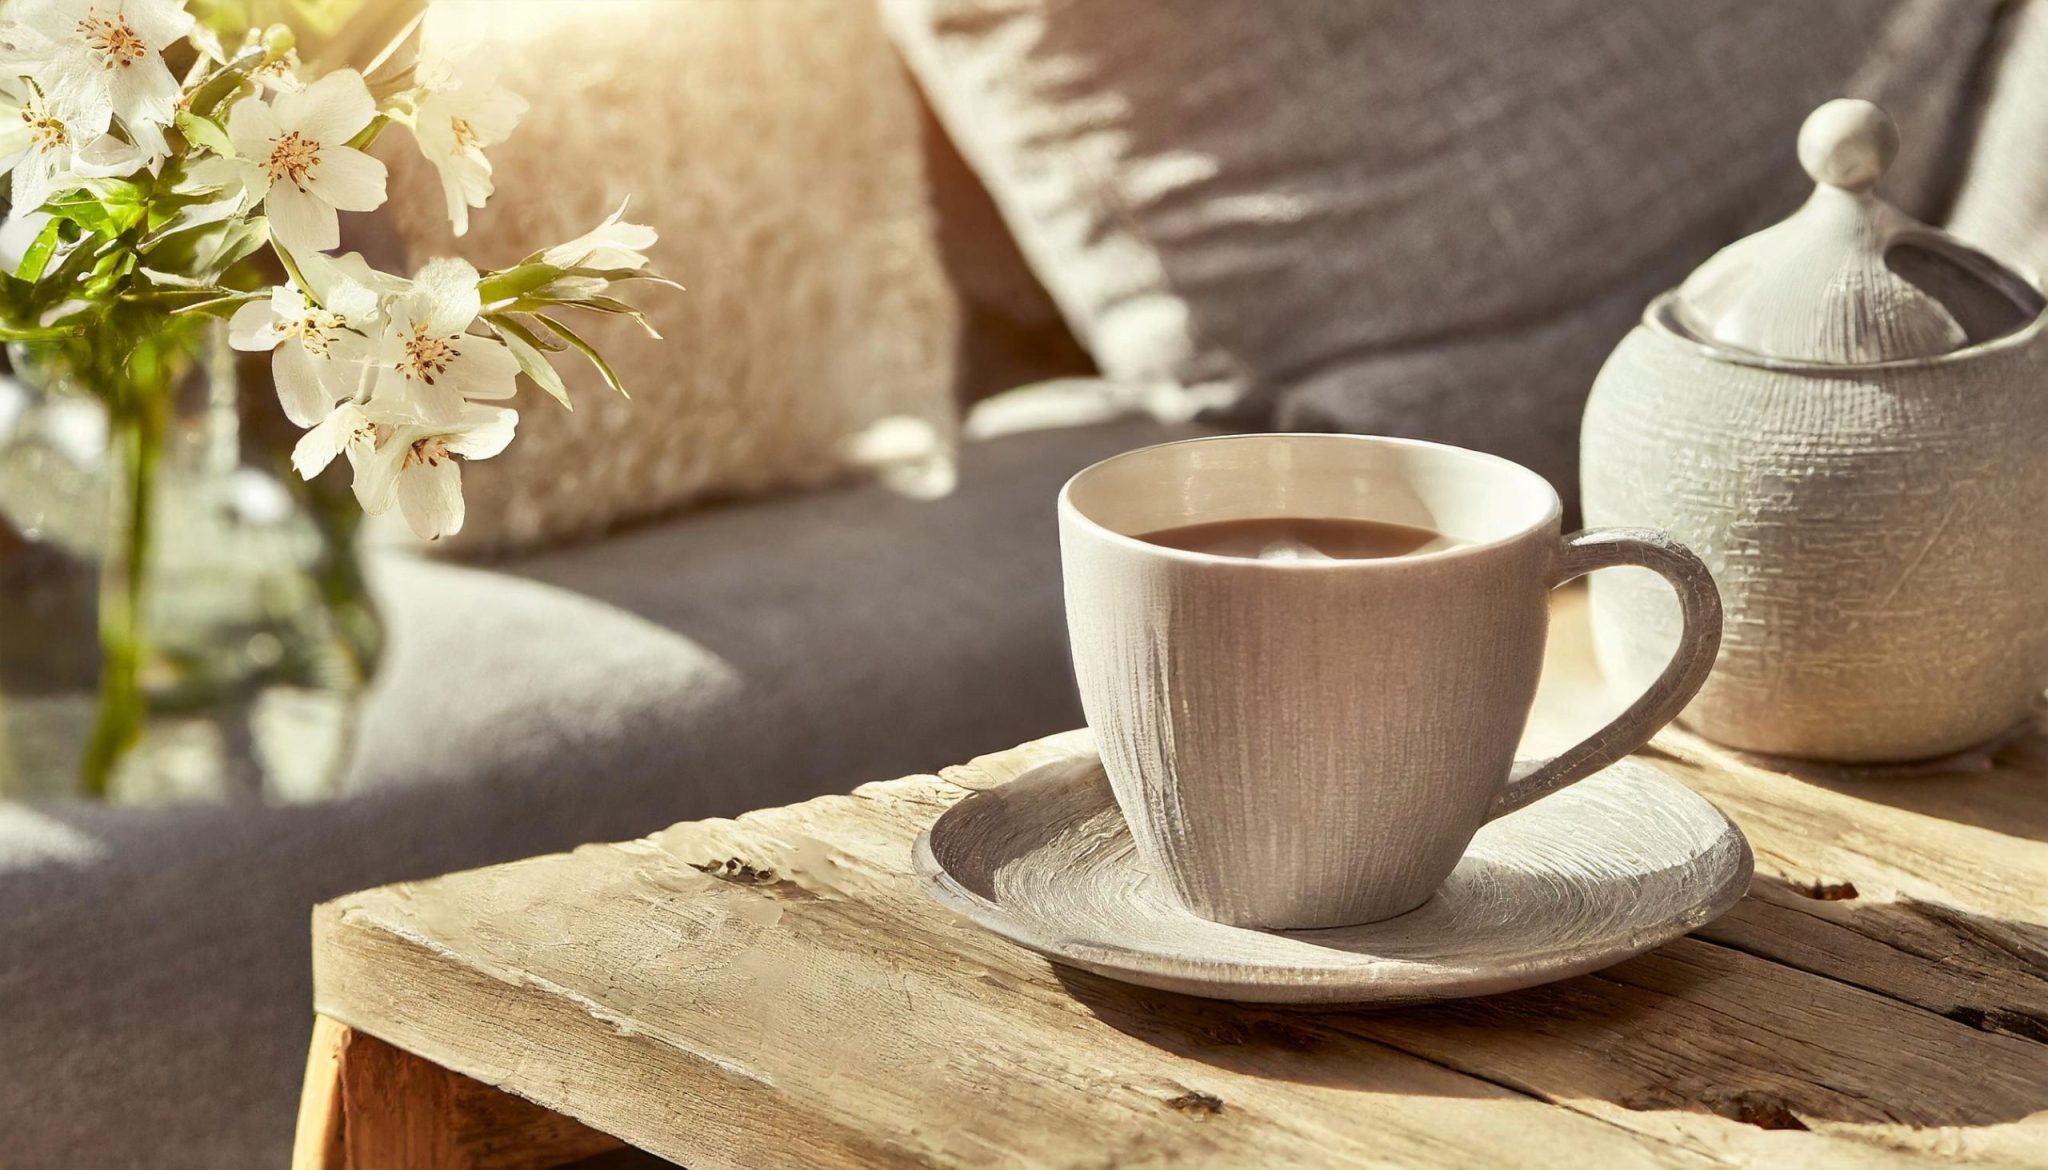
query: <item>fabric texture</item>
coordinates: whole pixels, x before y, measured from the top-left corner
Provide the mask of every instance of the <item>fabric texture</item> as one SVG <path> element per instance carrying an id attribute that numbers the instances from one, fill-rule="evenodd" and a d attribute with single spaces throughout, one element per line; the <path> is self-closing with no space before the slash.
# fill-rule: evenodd
<path id="1" fill-rule="evenodd" d="M 0 806 L 0 1156 L 8 1167 L 189 1170 L 285 1166 L 310 1027 L 309 915 L 312 904 L 364 887 L 648 833 L 679 820 L 733 814 L 947 764 L 1082 722 L 1066 658 L 1053 501 L 1060 483 L 1079 467 L 1127 448 L 1180 436 L 1153 423 L 1128 421 L 969 445 L 969 469 L 954 497 L 919 503 L 867 485 L 720 508 L 570 551 L 510 562 L 500 572 L 387 555 L 375 567 L 393 643 L 371 699 L 347 798 L 305 807 L 112 808 L 92 805 Z"/>
<path id="2" fill-rule="evenodd" d="M 1970 153 L 1970 163 L 1949 226 L 1958 235 L 2012 265 L 2028 270 L 2038 280 L 2048 273 L 2048 1 L 2013 0 L 2000 27 L 1993 67 L 1986 71 L 1983 118 Z"/>
<path id="3" fill-rule="evenodd" d="M 983 176 L 1037 271 L 1112 381 L 1229 392 L 1233 418 L 1256 425 L 1383 432 L 1467 442 L 1527 462 L 1570 492 L 1580 405 L 1599 364 L 1648 299 L 1723 244 L 1791 210 L 1807 188 L 1793 151 L 1798 124 L 1816 104 L 1845 93 L 1883 101 L 1900 120 L 1907 145 L 1889 194 L 1911 209 L 1929 204 L 1943 179 L 1941 145 L 1995 6 L 1990 0 L 1834 0 L 1788 5 L 1731 0 L 1458 0 L 1429 4 L 1327 0 L 1196 0 L 1167 6 L 1095 0 L 881 0 L 891 32 L 965 156 Z"/>
<path id="4" fill-rule="evenodd" d="M 572 355 L 558 364 L 573 391 L 573 414 L 528 385 L 519 396 L 519 437 L 503 456 L 464 467 L 469 512 L 457 551 L 506 551 L 601 532 L 703 499 L 829 482 L 865 462 L 848 438 L 887 418 L 917 421 L 934 458 L 946 458 L 958 411 L 953 396 L 961 314 L 936 242 L 917 98 L 869 5 L 785 0 L 725 4 L 616 0 L 598 6 L 537 0 L 495 0 L 479 10 L 506 84 L 537 99 L 510 141 L 491 150 L 498 190 L 462 240 L 452 240 L 438 178 L 405 134 L 387 134 L 378 151 L 392 169 L 386 222 L 414 266 L 435 255 L 463 254 L 485 267 L 514 263 L 532 250 L 582 234 L 631 195 L 629 217 L 660 229 L 655 265 L 689 291 L 646 288 L 640 298 L 666 341 L 651 341 L 625 319 L 567 315 L 613 361 L 633 398 L 623 401 Z"/>

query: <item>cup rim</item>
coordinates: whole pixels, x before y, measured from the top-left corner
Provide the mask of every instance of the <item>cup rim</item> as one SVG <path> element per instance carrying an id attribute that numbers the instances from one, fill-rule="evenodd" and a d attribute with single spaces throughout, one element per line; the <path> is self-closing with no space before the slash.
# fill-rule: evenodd
<path id="1" fill-rule="evenodd" d="M 1058 510 L 1112 543 L 1169 560 L 1291 573 L 1392 571 L 1416 564 L 1445 562 L 1484 554 L 1519 543 L 1553 527 L 1561 529 L 1562 502 L 1554 486 L 1540 474 L 1508 458 L 1454 445 L 1401 437 L 1329 432 L 1248 432 L 1198 436 L 1134 448 L 1099 460 L 1069 476 L 1057 495 Z M 1462 542 L 1450 548 L 1389 557 L 1334 560 L 1267 560 L 1174 548 L 1145 541 L 1110 528 L 1088 515 L 1072 502 L 1073 487 L 1085 477 L 1113 463 L 1168 448 L 1195 444 L 1235 442 L 1277 438 L 1325 441 L 1432 450 L 1491 464 L 1527 479 L 1548 496 L 1548 506 L 1534 522 L 1490 540 Z"/>

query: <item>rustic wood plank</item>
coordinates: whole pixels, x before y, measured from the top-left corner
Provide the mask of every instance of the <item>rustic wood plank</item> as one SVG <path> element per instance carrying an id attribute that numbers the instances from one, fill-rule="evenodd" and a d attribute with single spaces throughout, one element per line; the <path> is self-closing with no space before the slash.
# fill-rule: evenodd
<path id="1" fill-rule="evenodd" d="M 928 1053 L 875 1062 L 902 1033 L 1005 1038 L 1005 1060 L 977 1068 L 1024 1110 L 983 1115 L 990 1129 L 951 1135 L 919 1155 L 941 1165 L 1000 1159 L 1062 1164 L 1042 1149 L 1001 1144 L 1035 1117 L 1057 1116 L 1071 1139 L 1081 1104 L 1106 1107 L 1137 1083 L 1169 1086 L 1163 1100 L 1261 1102 L 1271 1114 L 1256 1146 L 1309 1165 L 1329 1149 L 1306 1140 L 1316 1103 L 1302 1100 L 1302 1078 L 1343 1084 L 1348 1065 L 1408 1060 L 1411 1074 L 1446 1080 L 1451 1067 L 1555 1127 L 1575 1113 L 1652 1141 L 1658 1158 L 1797 1157 L 1808 1164 L 1868 1164 L 1877 1154 L 1836 1134 L 1763 1131 L 1774 1106 L 1802 1125 L 2008 1121 L 2039 1108 L 2026 1086 L 2048 1084 L 2047 1047 L 1979 1033 L 1878 996 L 1699 942 L 1680 961 L 1654 955 L 1635 973 L 1415 1013 L 1312 1017 L 1187 1001 L 1065 973 L 945 917 L 907 886 L 900 858 L 914 832 L 960 790 L 943 779 L 915 778 L 747 817 L 679 826 L 648 842 L 480 874 L 461 902 L 459 942 L 438 922 L 379 929 L 423 906 L 448 907 L 452 878 L 359 910 L 358 927 L 394 938 L 422 929 L 489 979 L 604 988 L 607 1056 L 593 1067 L 663 1067 L 655 1083 L 691 1073 L 662 1052 L 681 1048 L 725 1076 L 700 1077 L 688 1096 L 716 1109 L 714 1130 L 839 1135 L 840 1146 L 803 1147 L 802 1160 L 831 1166 L 837 1149 L 859 1148 L 858 1118 L 912 1108 L 945 1117 L 964 1087 L 927 1069 Z M 850 1090 L 824 1116 L 792 1107 L 785 1094 L 736 1093 L 733 1065 L 785 1090 L 839 1064 L 834 1093 L 849 1079 L 886 1085 L 883 1104 Z M 614 1113 L 585 1119 L 687 1163 L 749 1165 L 738 1148 L 661 1146 L 662 1135 L 616 1128 L 636 1121 Z M 588 1023 L 593 1007 L 575 1005 L 484 1044 L 438 1034 L 431 1043 L 493 1048 Z M 1897 1031 L 1933 1047 L 1886 1103 L 1880 1078 Z M 1359 1115 L 1353 1155 L 1398 1147 L 1399 1119 Z M 1459 1121 L 1463 1157 L 1498 1157 L 1504 1135 Z M 530 950 L 517 936 L 551 917 L 577 944 Z M 506 1015 L 521 995 L 493 989 L 490 1008 L 467 1015 L 457 1032 Z M 1077 1086 L 1067 1062 L 1077 1055 L 1122 1072 Z M 1746 996 L 1787 1003 L 1758 1023 L 1728 1009 Z M 1162 1146 L 1177 1155 L 1247 1153 L 1204 1134 L 1202 1147 Z M 679 973 L 643 988 L 621 977 L 650 963 Z M 415 961 L 382 947 L 367 980 Z M 1128 1106 L 1101 1120 L 1100 1142 L 1130 1128 Z M 602 1099 L 614 1090 L 599 1079 L 563 1099 Z M 980 760 L 965 775 L 985 779 L 1012 765 Z M 623 1019 L 654 1056 L 615 1036 Z M 434 1025 L 443 1012 L 428 1005 L 407 1027 Z M 369 999 L 388 1004 L 405 993 L 387 985 Z M 787 1046 L 762 1050 L 773 1023 Z M 815 1038 L 838 1034 L 840 1042 L 821 1052 Z M 1566 1105 L 1547 1111 L 1515 1094 Z M 913 1107 L 893 1095 L 914 1086 Z"/>
<path id="2" fill-rule="evenodd" d="M 1508 1165 L 1704 1166 L 1710 1161 L 1351 1036 L 1336 1035 L 1308 1061 L 1282 1031 L 1233 1049 L 1221 1065 L 1100 1026 L 1029 957 L 982 946 L 992 965 L 901 924 L 889 910 L 771 877 L 712 878 L 648 844 L 485 871 L 473 892 L 501 909 L 469 919 L 480 906 L 443 888 L 373 892 L 324 909 L 317 925 L 320 987 L 349 987 L 348 996 L 321 994 L 323 1010 L 375 1012 L 413 1049 L 489 1080 L 507 1079 L 642 1147 L 691 1166 L 1058 1166 L 1088 1164 L 1432 1165 L 1468 1161 L 1489 1148 Z M 581 907 L 575 945 L 529 950 L 506 936 L 568 908 L 534 892 L 568 883 Z M 479 933 L 455 947 L 420 945 L 425 924 L 408 915 L 430 892 L 434 907 L 458 907 Z M 950 919 L 925 924 L 952 936 Z"/>
<path id="3" fill-rule="evenodd" d="M 1966 1028 L 1886 1000 L 1799 976 L 1771 963 L 1695 943 L 1683 943 L 1608 973 L 1609 981 L 1653 969 L 1670 954 L 1706 971 L 1720 1004 L 1754 998 L 1759 1019 L 1723 1018 L 1713 1002 L 1700 1012 L 1683 1003 L 1642 1011 L 1626 990 L 1600 989 L 1590 1009 L 1580 982 L 1446 1008 L 1421 1010 L 1422 1032 L 1373 1031 L 1373 1022 L 1403 1019 L 1404 1013 L 1361 1015 L 1365 1034 L 1400 1043 L 1443 1025 L 1436 1012 L 1478 1012 L 1488 1028 L 1512 1036 L 1529 1031 L 1530 1020 L 1577 1015 L 1628 1024 L 1614 1035 L 1560 1033 L 1538 1068 L 1517 1064 L 1510 1048 L 1460 1068 L 1553 1099 L 1587 1098 L 1586 1078 L 1608 1076 L 1614 1051 L 1646 1050 L 1667 1061 L 1682 1052 L 1690 1063 L 1680 1076 L 1653 1066 L 1637 1070 L 1636 1082 L 1590 1093 L 1637 1106 L 1650 1102 L 1743 1116 L 1743 1101 L 1778 1099 L 1820 1126 L 1839 1117 L 1875 1122 L 1893 1116 L 1858 1093 L 1885 1100 L 1868 1079 L 1900 1063 L 1895 1045 L 1906 1041 L 1921 1051 L 1891 1087 L 1897 1119 L 1925 1125 L 1953 1122 L 1983 1123 L 2030 1115 L 2048 1102 L 2048 1050 L 2035 1045 L 1988 1042 Z M 929 804 L 892 824 L 896 810 L 925 803 L 916 799 L 852 801 L 832 798 L 742 819 L 756 827 L 791 826 L 752 845 L 785 852 L 797 850 L 806 833 L 828 823 L 840 848 L 831 874 L 864 873 L 856 895 L 870 900 L 888 896 L 872 883 L 887 872 L 896 841 L 930 818 Z M 709 824 L 674 829 L 664 840 L 686 852 L 685 830 L 707 854 L 744 846 Z M 1433 1060 L 1454 1062 L 1454 1053 L 1440 1045 L 1403 1044 Z M 1004 762 L 978 761 L 966 774 L 974 779 Z M 1066 750 L 1085 751 L 1085 739 L 1068 738 Z M 1845 1020 L 1852 1026 L 1846 1039 L 1837 1034 Z"/>
<path id="4" fill-rule="evenodd" d="M 439 1066 L 323 1014 L 317 1017 L 294 1151 L 293 1170 L 551 1170 L 622 1150 L 624 1142 L 533 1103 Z"/>
<path id="5" fill-rule="evenodd" d="M 316 1016 L 297 1118 L 291 1170 L 346 1170 L 340 1069 L 343 1051 L 352 1030 L 325 1016 Z"/>
<path id="6" fill-rule="evenodd" d="M 1662 734 L 1648 757 L 1716 802 L 1741 826 L 1755 847 L 1758 871 L 1751 898 L 1699 934 L 1704 938 L 1896 998 L 1981 1028 L 2048 1041 L 2048 733 L 2037 725 L 1985 753 L 1965 754 L 1932 769 L 1858 769 L 1765 760 L 1726 750 L 1677 728 Z M 1583 590 L 1560 592 L 1544 689 L 1531 739 L 1553 743 L 1600 724 L 1622 702 L 1600 680 L 1587 639 Z"/>
<path id="7" fill-rule="evenodd" d="M 1704 933 L 1598 975 L 1492 999 L 1385 1013 L 1301 1014 L 1185 999 L 1061 970 L 945 915 L 913 888 L 905 859 L 914 834 L 959 797 L 1041 766 L 1087 766 L 1089 737 L 1074 732 L 945 770 L 740 818 L 682 824 L 649 839 L 355 895 L 316 914 L 317 1005 L 435 1062 L 518 1092 L 699 1170 L 720 1166 L 1216 1165 L 2039 1166 L 2048 1147 L 2048 1064 L 2040 942 L 2048 848 L 2029 831 L 2035 798 L 1964 776 L 1905 800 L 1865 777 L 1824 784 L 1666 737 L 1658 761 L 1723 805 L 1757 844 L 1760 877 L 1750 899 Z M 1593 677 L 1567 593 L 1531 743 L 1540 750 L 1601 719 L 1609 698 Z"/>

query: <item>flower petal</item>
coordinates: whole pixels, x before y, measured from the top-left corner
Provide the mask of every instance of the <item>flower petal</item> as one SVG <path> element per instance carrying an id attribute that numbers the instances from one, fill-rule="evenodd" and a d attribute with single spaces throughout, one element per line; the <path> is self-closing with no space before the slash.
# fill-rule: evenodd
<path id="1" fill-rule="evenodd" d="M 471 407 L 465 414 L 464 429 L 447 437 L 448 449 L 466 459 L 474 460 L 490 458 L 502 452 L 513 439 L 518 415 L 516 411 L 504 408 Z"/>
<path id="2" fill-rule="evenodd" d="M 252 301 L 239 307 L 229 321 L 229 341 L 233 349 L 249 352 L 266 352 L 276 347 L 283 335 L 277 328 L 278 311 L 274 307 L 277 297 L 275 290 L 270 301 Z"/>
<path id="3" fill-rule="evenodd" d="M 113 110 L 112 95 L 102 76 L 102 72 L 84 54 L 63 54 L 50 57 L 35 70 L 35 78 L 50 112 L 62 120 L 75 139 L 90 139 L 105 133 L 110 129 Z"/>
<path id="4" fill-rule="evenodd" d="M 111 71 L 107 83 L 115 114 L 119 116 L 131 139 L 147 156 L 154 157 L 169 153 L 161 129 L 172 122 L 181 91 L 177 81 L 160 56 L 152 53 L 128 67 Z"/>
<path id="5" fill-rule="evenodd" d="M 296 443 L 292 456 L 293 468 L 305 479 L 311 479 L 325 469 L 350 443 L 363 419 L 361 412 L 351 404 L 344 403 L 334 409 Z"/>
<path id="6" fill-rule="evenodd" d="M 226 130 L 236 153 L 244 159 L 261 160 L 269 156 L 274 142 L 284 131 L 271 107 L 259 98 L 251 97 L 237 102 L 230 108 Z M 269 183 L 259 168 L 250 182 L 254 190 L 261 192 Z"/>
<path id="7" fill-rule="evenodd" d="M 345 147 L 329 147 L 322 150 L 319 161 L 307 178 L 307 186 L 313 193 L 340 210 L 363 212 L 375 210 L 385 202 L 387 172 L 385 164 L 360 151 Z"/>
<path id="8" fill-rule="evenodd" d="M 315 425 L 330 413 L 336 397 L 323 383 L 323 361 L 312 355 L 301 341 L 293 338 L 279 347 L 273 359 L 273 376 L 280 403 L 286 416 L 297 426 L 308 427 Z"/>
<path id="9" fill-rule="evenodd" d="M 516 392 L 516 379 L 519 369 L 516 358 L 501 341 L 473 335 L 463 335 L 455 342 L 458 351 L 440 380 L 453 385 L 454 389 L 466 399 L 500 399 L 512 397 Z"/>
<path id="10" fill-rule="evenodd" d="M 397 493 L 399 505 L 412 531 L 421 539 L 430 540 L 459 533 L 465 518 L 458 461 L 445 455 L 430 462 L 417 462 L 398 475 Z"/>
<path id="11" fill-rule="evenodd" d="M 444 425 L 456 423 L 461 419 L 466 403 L 449 378 L 441 377 L 430 383 L 408 377 L 400 371 L 387 365 L 381 369 L 375 394 L 381 410 L 413 418 L 427 424 Z"/>
<path id="12" fill-rule="evenodd" d="M 623 203 L 595 228 L 581 236 L 545 251 L 542 257 L 543 262 L 565 268 L 584 267 L 603 269 L 642 268 L 649 262 L 643 252 L 658 241 L 656 230 L 646 225 L 621 222 L 627 206 Z"/>
<path id="13" fill-rule="evenodd" d="M 193 30 L 195 23 L 194 17 L 184 9 L 183 0 L 123 0 L 118 6 L 133 30 L 150 48 L 160 50 Z"/>
<path id="14" fill-rule="evenodd" d="M 333 206 L 313 195 L 302 191 L 288 183 L 273 185 L 264 198 L 265 212 L 269 219 L 272 237 L 294 253 L 323 252 L 337 246 L 340 242 L 338 216 Z"/>
<path id="15" fill-rule="evenodd" d="M 367 125 L 376 114 L 375 104 L 360 73 L 348 68 L 327 74 L 298 92 L 282 94 L 277 100 L 277 117 L 283 125 L 328 146 L 344 143 Z"/>
<path id="16" fill-rule="evenodd" d="M 469 225 L 469 208 L 483 208 L 494 190 L 489 164 L 476 152 L 460 152 L 437 158 L 429 154 L 439 175 L 453 235 L 460 237 L 466 235 Z"/>
<path id="17" fill-rule="evenodd" d="M 382 447 L 370 449 L 367 443 L 349 443 L 345 448 L 354 472 L 352 487 L 360 505 L 367 514 L 378 515 L 389 510 L 395 500 L 397 481 L 403 460 L 411 442 L 403 431 L 386 439 Z"/>
<path id="18" fill-rule="evenodd" d="M 71 163 L 71 173 L 87 177 L 97 177 L 129 174 L 142 166 L 148 159 L 143 149 L 110 135 L 103 135 L 75 153 Z"/>
<path id="19" fill-rule="evenodd" d="M 479 274 L 472 264 L 459 258 L 445 257 L 428 262 L 414 277 L 415 291 L 428 302 L 431 311 L 425 321 L 429 334 L 443 337 L 456 335 L 466 329 L 482 309 L 478 290 Z"/>

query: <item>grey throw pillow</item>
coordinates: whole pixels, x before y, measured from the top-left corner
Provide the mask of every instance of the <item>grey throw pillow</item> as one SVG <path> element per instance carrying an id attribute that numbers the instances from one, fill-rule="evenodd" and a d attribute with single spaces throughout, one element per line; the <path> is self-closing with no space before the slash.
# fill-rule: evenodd
<path id="1" fill-rule="evenodd" d="M 892 34 L 966 158 L 982 176 L 1034 268 L 1107 376 L 1228 394 L 1232 420 L 1248 425 L 1383 432 L 1446 440 L 1506 453 L 1571 486 L 1580 403 L 1600 362 L 1651 297 L 1721 245 L 1791 210 L 1807 188 L 1793 151 L 1799 122 L 1819 102 L 1846 93 L 1883 101 L 1902 124 L 1907 146 L 1888 193 L 1913 211 L 1935 210 L 1953 157 L 1946 147 L 1973 62 L 1981 55 L 1995 0 L 1437 0 L 1431 3 L 1305 0 L 881 0 Z"/>

